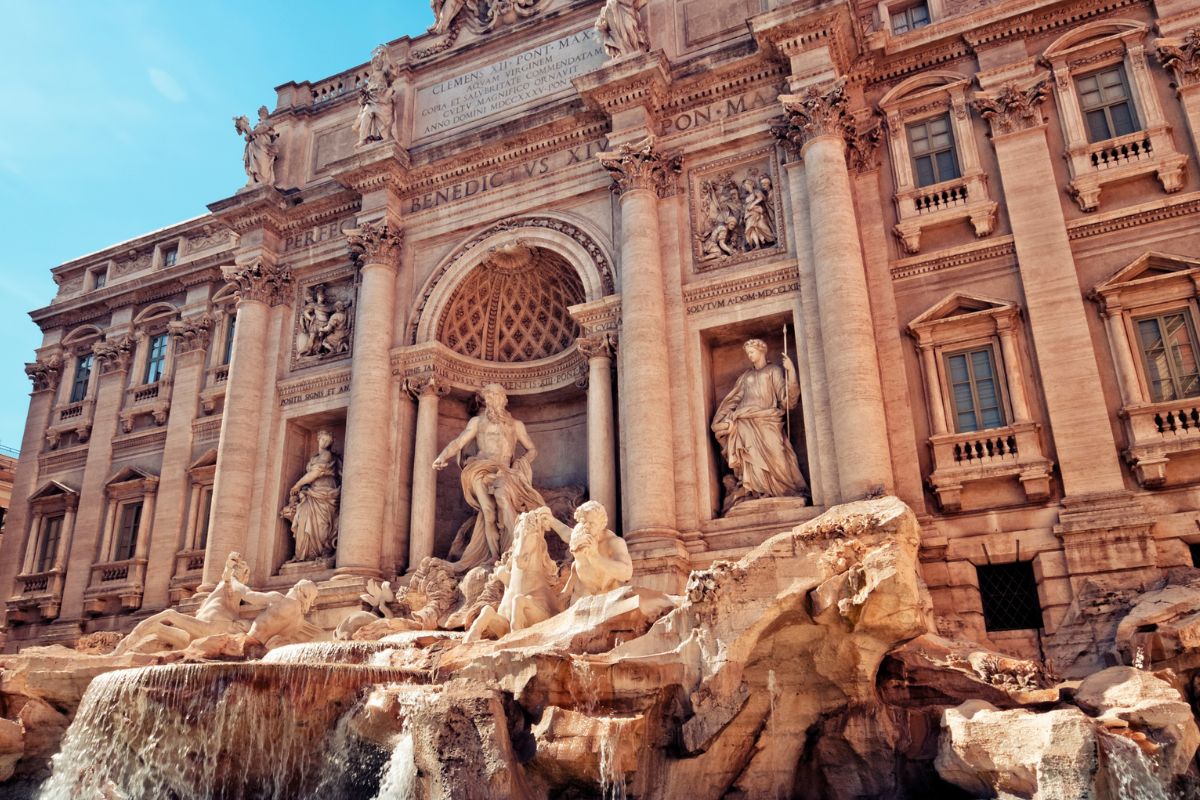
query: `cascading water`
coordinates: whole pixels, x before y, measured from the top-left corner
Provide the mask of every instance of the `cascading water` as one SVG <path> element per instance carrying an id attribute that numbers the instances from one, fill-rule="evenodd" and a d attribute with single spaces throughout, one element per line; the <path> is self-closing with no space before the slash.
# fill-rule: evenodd
<path id="1" fill-rule="evenodd" d="M 1127 737 L 1099 730 L 1098 737 L 1102 768 L 1108 789 L 1106 800 L 1170 800 L 1161 780 L 1155 776 L 1154 764 L 1137 743 Z"/>
<path id="2" fill-rule="evenodd" d="M 268 652 L 262 660 L 266 663 L 293 664 L 372 664 L 377 654 L 394 650 L 396 646 L 379 641 L 332 641 L 287 645 Z"/>
<path id="3" fill-rule="evenodd" d="M 417 794 L 418 771 L 415 759 L 415 750 L 413 736 L 406 728 L 398 738 L 381 781 L 378 793 L 373 800 L 410 800 Z"/>
<path id="4" fill-rule="evenodd" d="M 372 798 L 388 765 L 390 744 L 360 736 L 355 726 L 369 690 L 381 684 L 404 682 L 413 676 L 402 671 L 359 665 L 260 663 L 156 666 L 110 673 L 94 679 L 54 761 L 52 774 L 39 793 L 39 800 L 71 800 L 95 797 L 192 800 L 302 800 L 322 798 Z"/>

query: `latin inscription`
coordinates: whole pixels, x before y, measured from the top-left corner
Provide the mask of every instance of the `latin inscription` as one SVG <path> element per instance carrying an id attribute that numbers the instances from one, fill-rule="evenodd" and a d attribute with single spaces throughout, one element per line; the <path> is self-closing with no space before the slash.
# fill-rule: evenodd
<path id="1" fill-rule="evenodd" d="M 415 135 L 419 139 L 498 114 L 529 102 L 543 98 L 570 87 L 572 79 L 599 67 L 605 61 L 605 54 L 594 29 L 590 28 L 475 70 L 420 89 L 417 93 Z"/>
<path id="2" fill-rule="evenodd" d="M 601 140 L 525 161 L 444 187 L 411 198 L 410 207 L 413 213 L 435 208 L 445 203 L 458 201 L 478 196 L 491 190 L 541 177 L 559 169 L 580 163 L 592 161 L 596 153 L 603 151 L 607 144 Z"/>
<path id="3" fill-rule="evenodd" d="M 661 121 L 659 132 L 663 136 L 687 131 L 731 118 L 741 114 L 777 104 L 778 92 L 772 88 L 764 88 L 745 93 L 680 113 Z"/>
<path id="4" fill-rule="evenodd" d="M 308 391 L 301 394 L 292 395 L 281 398 L 280 406 L 285 408 L 296 404 L 314 401 L 343 394 L 349 391 L 349 383 L 340 383 L 336 385 Z"/>
<path id="5" fill-rule="evenodd" d="M 309 229 L 286 237 L 284 243 L 284 252 L 287 253 L 301 248 L 314 246 L 335 238 L 344 236 L 346 230 L 353 227 L 355 221 L 352 216 L 338 221 L 322 224 Z"/>

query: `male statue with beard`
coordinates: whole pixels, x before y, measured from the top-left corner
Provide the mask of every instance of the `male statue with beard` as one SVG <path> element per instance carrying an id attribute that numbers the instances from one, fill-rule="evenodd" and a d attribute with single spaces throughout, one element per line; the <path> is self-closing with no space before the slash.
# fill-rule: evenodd
<path id="1" fill-rule="evenodd" d="M 507 411 L 507 396 L 503 386 L 488 383 L 480 392 L 485 407 L 471 419 L 462 433 L 447 445 L 431 466 L 436 470 L 443 469 L 473 441 L 478 451 L 462 465 L 461 485 L 468 504 L 478 512 L 469 541 L 460 560 L 452 565 L 457 573 L 463 573 L 477 566 L 491 565 L 511 546 L 517 518 L 521 513 L 543 506 L 545 501 L 532 485 L 532 463 L 538 453 L 523 424 Z M 517 456 L 517 445 L 524 447 L 524 455 Z"/>

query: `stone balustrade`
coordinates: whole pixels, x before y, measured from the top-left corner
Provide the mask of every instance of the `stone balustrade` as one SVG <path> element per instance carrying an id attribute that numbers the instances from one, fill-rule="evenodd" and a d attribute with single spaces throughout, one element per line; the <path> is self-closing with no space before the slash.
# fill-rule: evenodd
<path id="1" fill-rule="evenodd" d="M 96 563 L 91 568 L 91 581 L 84 593 L 84 614 L 97 615 L 114 612 L 118 608 L 124 611 L 135 610 L 140 607 L 145 583 L 147 558 L 134 558 L 125 560 Z"/>
<path id="2" fill-rule="evenodd" d="M 1128 405 L 1119 412 L 1126 430 L 1128 446 L 1124 454 L 1142 488 L 1157 488 L 1185 481 L 1192 481 L 1200 477 L 1200 470 L 1180 463 L 1187 456 L 1200 453 L 1200 397 L 1181 400 L 1147 404 Z M 1180 466 L 1168 475 L 1168 463 L 1173 460 Z"/>
<path id="3" fill-rule="evenodd" d="M 936 435 L 929 439 L 935 467 L 929 481 L 944 511 L 958 511 L 963 509 L 962 493 L 965 485 L 1000 480 L 1018 480 L 1024 490 L 1025 499 L 1031 503 L 1048 499 L 1052 464 L 1043 454 L 1039 426 L 1031 421 L 982 431 Z"/>

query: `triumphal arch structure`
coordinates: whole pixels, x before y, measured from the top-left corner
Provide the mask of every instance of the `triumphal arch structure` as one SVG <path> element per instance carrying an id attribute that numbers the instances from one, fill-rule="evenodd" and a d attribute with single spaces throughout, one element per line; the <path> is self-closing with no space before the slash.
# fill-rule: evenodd
<path id="1" fill-rule="evenodd" d="M 256 115 L 237 118 L 247 182 L 199 216 L 53 268 L 59 294 L 33 314 L 45 338 L 27 369 L 34 386 L 0 564 L 9 647 L 129 628 L 156 610 L 195 606 L 239 552 L 255 588 L 316 582 L 315 618 L 329 627 L 357 607 L 367 579 L 405 580 L 431 556 L 456 565 L 506 549 L 513 517 L 539 498 L 563 520 L 586 499 L 599 502 L 628 548 L 636 584 L 679 594 L 691 570 L 736 555 L 842 501 L 893 492 L 915 509 L 922 525 L 921 565 L 941 627 L 1026 655 L 1059 633 L 1092 586 L 1129 592 L 1200 550 L 1197 248 L 1200 19 L 1188 2 L 792 0 L 470 0 L 434 3 L 438 21 L 426 34 L 384 42 L 359 65 L 323 80 L 286 82 Z"/>

